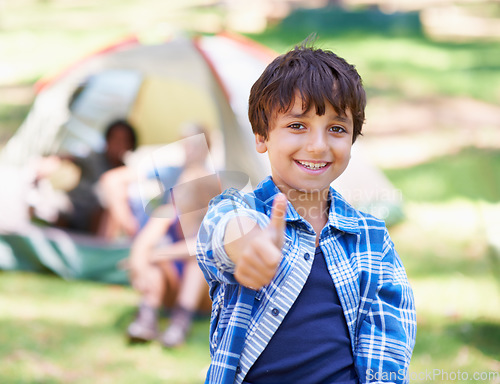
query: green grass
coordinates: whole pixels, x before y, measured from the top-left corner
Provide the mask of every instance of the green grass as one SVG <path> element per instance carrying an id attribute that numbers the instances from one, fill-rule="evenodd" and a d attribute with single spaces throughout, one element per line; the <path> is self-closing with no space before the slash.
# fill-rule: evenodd
<path id="1" fill-rule="evenodd" d="M 0 276 L 0 338 L 0 358 L 2 365 L 0 372 L 0 382 L 5 383 L 156 383 L 164 382 L 181 383 L 202 383 L 209 362 L 208 345 L 208 319 L 197 319 L 186 345 L 176 350 L 163 350 L 158 344 L 128 345 L 125 336 L 125 331 L 134 314 L 134 308 L 137 297 L 130 287 L 112 286 L 80 281 L 66 281 L 50 275 L 39 275 L 17 272 L 2 272 Z"/>
<path id="2" fill-rule="evenodd" d="M 415 295 L 418 327 L 416 344 L 410 368 L 412 383 L 442 383 L 467 382 L 440 375 L 464 372 L 472 379 L 474 372 L 492 372 L 491 380 L 482 381 L 488 383 L 500 383 L 500 355 L 500 270 L 498 266 L 500 252 L 490 250 L 484 231 L 483 212 L 494 208 L 498 213 L 500 204 L 475 203 L 468 200 L 455 200 L 448 203 L 410 202 L 406 204 L 406 220 L 390 229 L 391 236 L 404 263 Z M 426 372 L 432 373 L 427 377 Z"/>
<path id="3" fill-rule="evenodd" d="M 482 382 L 500 383 L 500 284 L 500 248 L 493 246 L 490 236 L 497 238 L 494 228 L 499 228 L 500 198 L 498 171 L 500 166 L 498 152 L 469 148 L 458 154 L 445 156 L 413 167 L 385 170 L 390 179 L 401 191 L 405 201 L 406 220 L 390 229 L 391 236 L 404 263 L 415 294 L 418 320 L 417 340 L 410 370 L 412 383 L 442 383 L 467 382 L 450 376 L 464 371 L 471 383 L 475 372 L 490 376 Z"/>
<path id="4" fill-rule="evenodd" d="M 400 189 L 405 197 L 412 201 L 430 201 L 434 202 L 447 201 L 459 198 L 463 198 L 475 201 L 481 201 L 496 202 L 500 201 L 500 150 L 488 150 L 473 148 L 467 148 L 456 154 L 444 156 L 409 168 L 389 169 L 384 171 L 396 187 Z"/>

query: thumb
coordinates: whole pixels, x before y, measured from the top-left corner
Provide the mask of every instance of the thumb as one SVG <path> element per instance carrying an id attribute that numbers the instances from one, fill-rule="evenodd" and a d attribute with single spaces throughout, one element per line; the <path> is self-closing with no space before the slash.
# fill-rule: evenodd
<path id="1" fill-rule="evenodd" d="M 271 213 L 271 220 L 269 224 L 268 229 L 272 231 L 275 244 L 280 248 L 283 245 L 286 222 L 285 222 L 287 203 L 287 199 L 285 195 L 280 193 L 275 196 Z"/>

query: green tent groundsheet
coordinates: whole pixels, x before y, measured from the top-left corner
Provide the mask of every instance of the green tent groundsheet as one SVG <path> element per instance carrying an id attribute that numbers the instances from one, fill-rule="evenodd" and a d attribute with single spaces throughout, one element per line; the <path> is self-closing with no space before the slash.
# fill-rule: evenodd
<path id="1" fill-rule="evenodd" d="M 0 234 L 0 270 L 18 270 L 31 271 L 39 273 L 52 273 L 69 280 L 74 279 L 90 280 L 99 282 L 124 285 L 129 283 L 127 271 L 121 267 L 123 260 L 129 256 L 130 245 L 129 241 L 108 242 L 89 236 L 71 233 L 55 228 L 43 228 L 34 226 L 22 233 Z"/>

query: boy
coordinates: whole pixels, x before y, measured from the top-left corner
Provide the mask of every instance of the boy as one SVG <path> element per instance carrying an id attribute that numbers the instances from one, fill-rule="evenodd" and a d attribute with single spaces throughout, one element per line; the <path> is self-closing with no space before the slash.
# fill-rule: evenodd
<path id="1" fill-rule="evenodd" d="M 308 383 L 408 382 L 408 370 L 416 333 L 416 319 L 413 296 L 404 268 L 383 222 L 350 206 L 330 185 L 348 166 L 351 147 L 362 129 L 366 99 L 361 80 L 355 68 L 331 52 L 302 45 L 275 59 L 252 87 L 249 100 L 249 115 L 259 154 L 267 152 L 271 163 L 272 175 L 261 182 L 253 192 L 248 194 L 232 189 L 213 199 L 199 231 L 197 258 L 209 285 L 213 304 L 210 329 L 210 347 L 212 362 L 207 375 L 206 383 Z"/>

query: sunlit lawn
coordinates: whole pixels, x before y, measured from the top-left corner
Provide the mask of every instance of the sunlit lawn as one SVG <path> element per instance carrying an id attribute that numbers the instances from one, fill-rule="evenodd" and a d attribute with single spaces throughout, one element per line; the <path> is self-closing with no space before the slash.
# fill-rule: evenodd
<path id="1" fill-rule="evenodd" d="M 498 151 L 487 151 L 469 148 L 457 154 L 445 156 L 412 167 L 385 170 L 396 187 L 400 188 L 406 200 L 405 209 L 406 221 L 390 229 L 392 237 L 404 262 L 415 293 L 418 318 L 417 341 L 411 366 L 412 382 L 429 382 L 430 378 L 436 383 L 472 381 L 474 374 L 482 375 L 477 382 L 500 383 L 500 248 L 497 243 L 500 233 L 500 186 L 497 169 L 500 165 Z"/>
<path id="2" fill-rule="evenodd" d="M 176 350 L 164 350 L 156 343 L 148 345 L 129 345 L 125 336 L 125 330 L 133 315 L 137 297 L 130 287 L 104 285 L 88 282 L 66 281 L 52 276 L 23 273 L 0 273 L 0 339 L 0 383 L 165 383 L 202 383 L 209 362 L 208 347 L 208 319 L 197 319 L 187 343 Z"/>
<path id="3" fill-rule="evenodd" d="M 411 366 L 412 382 L 428 382 L 428 376 L 418 380 L 424 372 L 467 372 L 471 379 L 474 372 L 500 372 L 500 366 L 500 260 L 500 252 L 489 248 L 484 234 L 482 211 L 486 209 L 500 210 L 500 205 L 492 206 L 461 200 L 443 204 L 409 203 L 406 208 L 407 221 L 391 229 L 391 234 L 402 257 L 415 293 L 418 318 L 417 341 Z M 457 382 L 457 380 L 445 380 L 440 376 L 432 382 Z M 496 380 L 488 380 L 483 382 L 499 383 L 500 379 L 497 375 Z M 460 221 L 461 217 L 470 221 Z"/>

